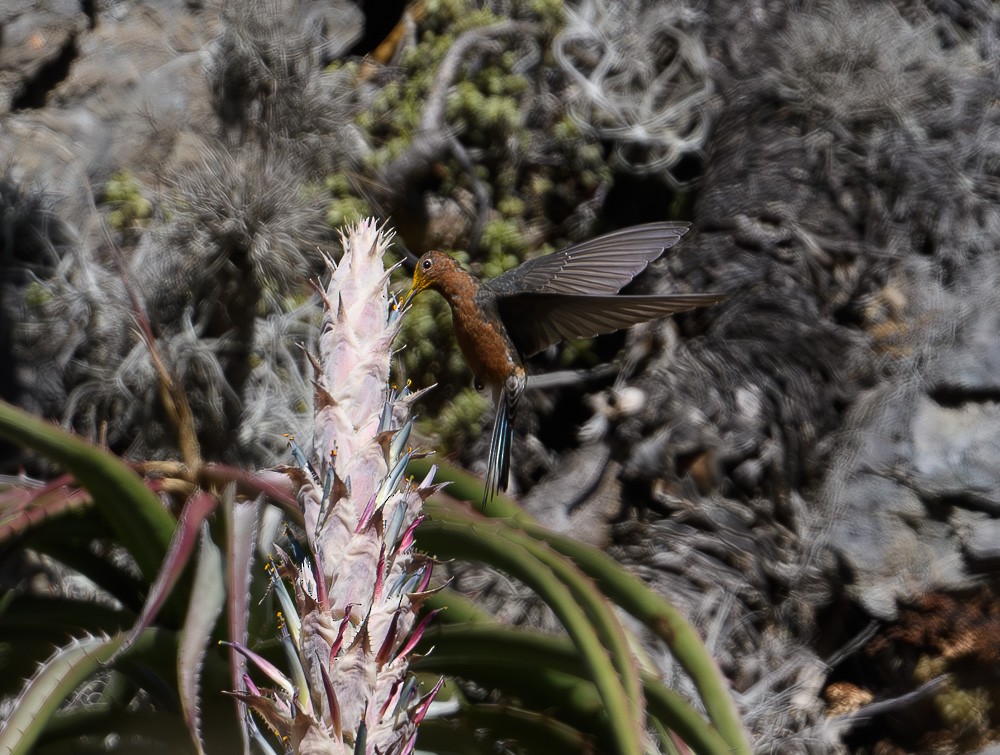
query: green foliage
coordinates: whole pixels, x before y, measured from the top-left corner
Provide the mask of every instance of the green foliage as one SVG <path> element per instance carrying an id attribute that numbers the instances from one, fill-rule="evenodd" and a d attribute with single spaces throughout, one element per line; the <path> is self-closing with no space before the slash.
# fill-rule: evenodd
<path id="1" fill-rule="evenodd" d="M 372 212 L 367 202 L 355 194 L 349 181 L 345 174 L 332 174 L 326 178 L 325 187 L 331 197 L 327 205 L 326 222 L 331 228 L 338 229 L 342 228 L 365 217 L 371 216 Z"/>
<path id="2" fill-rule="evenodd" d="M 105 186 L 103 199 L 111 207 L 106 218 L 110 228 L 121 231 L 132 230 L 143 227 L 148 219 L 152 216 L 153 208 L 152 202 L 143 195 L 141 185 L 136 177 L 128 171 L 120 171 L 110 177 Z"/>
<path id="3" fill-rule="evenodd" d="M 27 307 L 41 309 L 53 301 L 53 294 L 45 284 L 40 281 L 34 280 L 29 284 L 24 293 L 24 300 Z"/>

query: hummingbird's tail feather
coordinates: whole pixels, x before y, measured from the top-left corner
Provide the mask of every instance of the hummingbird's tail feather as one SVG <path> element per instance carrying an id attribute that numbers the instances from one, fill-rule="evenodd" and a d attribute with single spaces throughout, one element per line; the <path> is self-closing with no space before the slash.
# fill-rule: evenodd
<path id="1" fill-rule="evenodd" d="M 512 444 L 513 423 L 512 422 L 514 405 L 505 387 L 500 393 L 497 403 L 497 411 L 491 440 L 482 507 L 484 511 L 491 500 L 498 494 L 506 491 L 508 485 L 510 466 L 510 452 Z"/>

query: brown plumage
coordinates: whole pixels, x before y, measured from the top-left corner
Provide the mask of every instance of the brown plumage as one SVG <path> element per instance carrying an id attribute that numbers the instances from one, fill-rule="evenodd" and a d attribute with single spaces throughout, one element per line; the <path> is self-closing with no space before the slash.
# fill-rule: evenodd
<path id="1" fill-rule="evenodd" d="M 523 360 L 564 339 L 589 337 L 614 331 L 666 315 L 716 303 L 725 298 L 725 294 L 618 295 L 618 291 L 685 234 L 689 224 L 666 222 L 630 227 L 527 262 L 491 280 L 480 282 L 460 266 L 444 252 L 430 251 L 419 259 L 404 305 L 427 287 L 438 291 L 450 303 L 457 342 L 479 385 L 490 387 L 497 412 L 490 449 L 484 505 L 498 492 L 507 490 L 513 415 L 526 382 Z"/>

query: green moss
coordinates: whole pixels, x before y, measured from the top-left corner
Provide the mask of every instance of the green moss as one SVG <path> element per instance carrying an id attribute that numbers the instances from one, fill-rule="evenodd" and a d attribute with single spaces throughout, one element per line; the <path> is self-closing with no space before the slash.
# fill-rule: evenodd
<path id="1" fill-rule="evenodd" d="M 327 176 L 324 182 L 324 188 L 333 197 L 327 206 L 326 217 L 327 224 L 333 228 L 340 228 L 363 217 L 370 216 L 372 212 L 370 207 L 366 201 L 355 194 L 347 173 L 337 173 Z"/>
<path id="2" fill-rule="evenodd" d="M 110 208 L 107 215 L 107 222 L 112 229 L 123 231 L 143 226 L 153 213 L 153 204 L 141 193 L 141 185 L 134 175 L 127 171 L 122 171 L 110 176 L 104 188 L 103 200 Z"/>
<path id="3" fill-rule="evenodd" d="M 963 689 L 947 683 L 944 689 L 935 696 L 934 701 L 938 712 L 947 728 L 960 735 L 966 735 L 984 733 L 989 727 L 989 714 L 992 706 L 989 692 L 983 688 Z"/>
<path id="4" fill-rule="evenodd" d="M 38 309 L 47 305 L 53 298 L 52 294 L 46 286 L 38 281 L 32 281 L 26 288 L 24 292 L 24 301 L 27 306 L 32 309 Z"/>
<path id="5" fill-rule="evenodd" d="M 515 197 L 506 197 L 497 202 L 497 210 L 507 218 L 512 219 L 518 218 L 525 212 L 525 203 L 521 200 Z"/>
<path id="6" fill-rule="evenodd" d="M 488 255 L 487 261 L 483 264 L 483 274 L 489 278 L 515 265 L 522 260 L 527 249 L 527 240 L 516 220 L 498 218 L 487 222 L 484 228 L 480 243 Z"/>
<path id="7" fill-rule="evenodd" d="M 371 209 L 365 200 L 355 197 L 331 200 L 327 206 L 326 215 L 326 222 L 332 228 L 340 228 L 350 223 L 371 215 Z"/>

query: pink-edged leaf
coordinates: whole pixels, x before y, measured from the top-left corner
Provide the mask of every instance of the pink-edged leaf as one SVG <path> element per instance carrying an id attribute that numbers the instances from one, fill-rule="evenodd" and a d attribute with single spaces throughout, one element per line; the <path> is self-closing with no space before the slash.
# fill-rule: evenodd
<path id="1" fill-rule="evenodd" d="M 376 569 L 376 580 L 373 593 L 372 603 L 376 604 L 381 602 L 384 581 L 386 546 L 384 541 L 381 546 Z"/>
<path id="2" fill-rule="evenodd" d="M 345 609 L 345 614 L 341 622 L 336 639 L 331 646 L 330 655 L 330 663 L 333 663 L 341 647 L 345 633 L 350 621 L 353 605 L 349 604 Z"/>
<path id="3" fill-rule="evenodd" d="M 135 625 L 130 631 L 125 643 L 119 653 L 123 652 L 131 646 L 143 631 L 149 627 L 163 605 L 184 569 L 194 548 L 201 526 L 217 505 L 217 499 L 212 495 L 203 491 L 199 491 L 188 499 L 182 511 L 163 562 L 151 588 L 141 614 Z"/>
<path id="4" fill-rule="evenodd" d="M 389 694 L 386 697 L 379 712 L 378 719 L 380 721 L 384 720 L 385 713 L 396 698 L 397 691 L 402 683 L 401 679 L 397 678 L 393 683 L 390 688 Z"/>
<path id="5" fill-rule="evenodd" d="M 230 692 L 228 694 L 251 708 L 276 732 L 287 732 L 290 728 L 292 718 L 291 709 L 284 701 L 264 696 L 258 696 L 240 692 Z"/>
<path id="6" fill-rule="evenodd" d="M 313 562 L 314 576 L 316 587 L 316 600 L 320 607 L 325 612 L 329 612 L 329 598 L 321 558 L 321 550 L 317 549 L 313 554 Z"/>
<path id="7" fill-rule="evenodd" d="M 294 687 L 291 681 L 272 663 L 240 643 L 223 641 L 221 644 L 229 646 L 233 648 L 244 656 L 273 681 L 291 698 L 294 693 Z"/>
<path id="8" fill-rule="evenodd" d="M 419 642 L 423 634 L 432 620 L 442 609 L 438 608 L 431 611 L 423 618 L 411 634 L 407 642 L 397 655 L 397 657 L 404 657 L 408 655 Z"/>
<path id="9" fill-rule="evenodd" d="M 417 733 L 415 732 L 409 739 L 401 752 L 401 755 L 411 755 L 414 751 L 415 744 L 417 739 Z"/>
<path id="10" fill-rule="evenodd" d="M 374 513 L 376 501 L 376 494 L 373 494 L 367 504 L 360 518 L 355 530 L 354 534 L 360 534 L 368 525 Z"/>
<path id="11" fill-rule="evenodd" d="M 248 637 L 248 624 L 250 605 L 250 595 L 255 549 L 262 497 L 252 502 L 236 502 L 234 485 L 227 486 L 223 494 L 223 509 L 227 523 L 227 566 L 226 575 L 228 603 L 228 636 L 231 641 L 246 645 Z M 230 651 L 230 669 L 233 688 L 237 688 L 241 679 L 245 676 L 246 660 L 240 653 Z M 249 754 L 249 735 L 245 728 L 241 727 L 245 755 Z M 242 702 L 237 701 L 238 713 L 242 719 L 245 708 Z"/>
<path id="12" fill-rule="evenodd" d="M 398 625 L 398 621 L 401 610 L 397 610 L 393 614 L 388 630 L 381 646 L 376 654 L 375 659 L 378 669 L 380 669 L 388 662 L 392 655 L 393 647 L 395 643 Z"/>
<path id="13" fill-rule="evenodd" d="M 423 566 L 423 575 L 415 594 L 423 594 L 427 589 L 431 581 L 433 569 L 433 564 L 429 562 Z"/>
<path id="14" fill-rule="evenodd" d="M 400 541 L 398 548 L 399 551 L 405 551 L 413 545 L 415 528 L 425 519 L 425 515 L 419 515 L 407 529 Z"/>
<path id="15" fill-rule="evenodd" d="M 413 723 L 418 726 L 425 716 L 431 704 L 443 685 L 445 677 L 441 677 L 431 691 L 420 704 L 416 712 L 413 717 Z"/>
<path id="16" fill-rule="evenodd" d="M 201 541 L 191 598 L 180 637 L 180 645 L 178 653 L 178 682 L 183 714 L 198 755 L 205 755 L 200 733 L 200 715 L 199 692 L 201 671 L 211 634 L 225 602 L 226 592 L 223 576 L 223 558 L 220 550 L 212 541 L 207 522 L 203 522 L 201 529 Z"/>
<path id="17" fill-rule="evenodd" d="M 323 683 L 328 703 L 328 709 L 332 728 L 335 738 L 342 739 L 342 725 L 340 704 L 325 664 L 318 663 L 320 669 Z"/>
<path id="18" fill-rule="evenodd" d="M 18 488 L 5 492 L 0 500 L 0 543 L 22 534 L 52 517 L 62 513 L 88 504 L 92 498 L 86 489 L 67 485 L 74 479 L 68 475 L 64 475 L 51 483 L 40 488 Z"/>
<path id="19" fill-rule="evenodd" d="M 242 681 L 247 690 L 252 694 L 258 696 L 262 694 L 260 690 L 256 685 L 248 674 L 244 673 L 242 676 Z"/>

